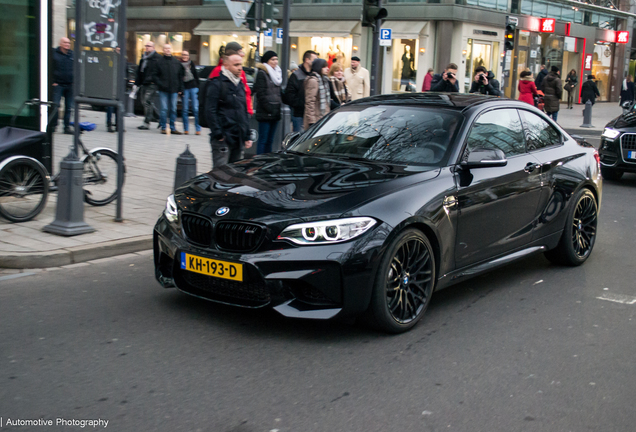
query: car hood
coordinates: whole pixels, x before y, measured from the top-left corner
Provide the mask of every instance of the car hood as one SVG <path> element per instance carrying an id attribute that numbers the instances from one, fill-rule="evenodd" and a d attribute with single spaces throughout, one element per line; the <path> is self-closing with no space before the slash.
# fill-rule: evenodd
<path id="1" fill-rule="evenodd" d="M 605 126 L 617 129 L 636 128 L 636 111 L 630 111 L 629 113 L 623 114 L 612 120 Z"/>
<path id="2" fill-rule="evenodd" d="M 175 198 L 182 210 L 196 212 L 216 219 L 217 209 L 228 206 L 229 210 L 224 219 L 258 220 L 266 222 L 268 218 L 280 219 L 281 214 L 291 218 L 332 215 L 337 216 L 368 201 L 414 183 L 434 178 L 439 174 L 439 168 L 435 167 L 396 165 L 330 157 L 317 157 L 286 153 L 277 153 L 258 156 L 227 165 L 198 176 L 183 184 L 175 193 Z"/>

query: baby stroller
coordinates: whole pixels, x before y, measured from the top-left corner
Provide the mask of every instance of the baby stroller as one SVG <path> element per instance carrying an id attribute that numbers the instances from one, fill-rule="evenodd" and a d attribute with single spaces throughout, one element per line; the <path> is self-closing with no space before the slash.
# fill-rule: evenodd
<path id="1" fill-rule="evenodd" d="M 0 129 L 0 216 L 14 222 L 24 222 L 30 220 L 40 213 L 44 208 L 50 191 L 57 190 L 58 175 L 52 176 L 53 160 L 51 125 L 58 105 L 33 99 L 23 103 L 11 120 L 11 125 Z M 108 148 L 100 147 L 87 150 L 80 139 L 79 150 L 83 153 L 78 156 L 83 164 L 83 178 L 84 200 L 89 204 L 95 206 L 104 206 L 117 198 L 118 153 Z M 41 106 L 47 106 L 50 112 L 47 125 L 47 131 L 43 132 L 16 127 L 16 122 L 20 113 L 27 106 L 38 111 Z"/>
<path id="2" fill-rule="evenodd" d="M 539 90 L 537 90 L 538 95 L 534 96 L 534 105 L 540 110 L 545 112 L 544 107 L 544 95 L 543 91 Z"/>

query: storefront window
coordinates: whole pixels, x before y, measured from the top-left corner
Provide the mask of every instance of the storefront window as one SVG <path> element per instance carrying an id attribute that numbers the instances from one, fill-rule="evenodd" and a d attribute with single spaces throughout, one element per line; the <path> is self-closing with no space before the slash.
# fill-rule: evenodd
<path id="1" fill-rule="evenodd" d="M 474 72 L 477 67 L 483 66 L 489 71 L 493 69 L 493 64 L 496 64 L 497 59 L 493 59 L 493 42 L 477 41 L 472 39 L 468 39 L 466 61 L 466 71 L 464 79 L 464 92 L 468 94 L 474 77 Z M 494 42 L 497 46 L 494 47 L 498 56 L 498 43 Z"/>
<path id="2" fill-rule="evenodd" d="M 605 101 L 609 100 L 610 90 L 609 86 L 610 82 L 612 58 L 613 58 L 614 44 L 595 44 L 594 48 L 592 70 L 592 76 L 593 74 L 600 94 L 599 101 Z"/>
<path id="3" fill-rule="evenodd" d="M 416 91 L 415 85 L 418 62 L 418 57 L 416 54 L 419 48 L 419 41 L 416 39 L 395 39 L 392 46 L 393 52 L 393 80 L 392 91 Z"/>
<path id="4" fill-rule="evenodd" d="M 25 100 L 40 97 L 39 78 L 40 71 L 39 36 L 39 13 L 38 2 L 31 0 L 0 0 L 0 38 L 3 44 L 0 53 L 0 127 L 9 124 L 10 119 Z M 39 129 L 39 110 L 24 111 L 19 121 L 23 125 Z"/>
<path id="5" fill-rule="evenodd" d="M 508 0 L 466 0 L 466 4 L 478 6 L 491 9 L 496 9 L 504 11 L 508 10 Z"/>
<path id="6" fill-rule="evenodd" d="M 155 50 L 162 55 L 164 44 L 169 43 L 172 47 L 172 55 L 180 56 L 183 49 L 183 43 L 191 39 L 191 34 L 186 32 L 181 33 L 173 32 L 149 32 L 147 33 L 136 33 L 136 62 L 138 63 L 145 50 L 144 46 L 146 42 L 151 41 L 155 43 Z"/>

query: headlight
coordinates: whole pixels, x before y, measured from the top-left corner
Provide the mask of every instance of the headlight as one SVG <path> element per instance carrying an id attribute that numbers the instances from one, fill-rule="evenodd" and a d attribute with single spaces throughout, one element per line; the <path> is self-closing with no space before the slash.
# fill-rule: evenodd
<path id="1" fill-rule="evenodd" d="M 605 128 L 603 133 L 602 136 L 610 140 L 614 140 L 616 138 L 620 135 L 620 131 L 615 130 L 610 128 Z"/>
<path id="2" fill-rule="evenodd" d="M 305 245 L 338 243 L 352 239 L 362 234 L 367 231 L 377 223 L 376 220 L 368 217 L 358 217 L 356 218 L 351 218 L 296 224 L 290 226 L 284 229 L 278 237 L 277 240 L 289 240 L 297 244 Z"/>
<path id="3" fill-rule="evenodd" d="M 164 211 L 164 215 L 169 222 L 174 223 L 178 223 L 178 211 L 176 203 L 174 199 L 174 195 L 170 194 L 167 199 L 166 207 Z"/>

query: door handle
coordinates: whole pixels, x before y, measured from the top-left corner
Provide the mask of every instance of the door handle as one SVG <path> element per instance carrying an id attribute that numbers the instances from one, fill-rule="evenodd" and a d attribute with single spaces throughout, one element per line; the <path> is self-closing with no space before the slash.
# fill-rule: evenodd
<path id="1" fill-rule="evenodd" d="M 525 166 L 524 171 L 528 173 L 532 173 L 535 169 L 539 169 L 541 168 L 541 164 L 533 163 L 534 162 L 530 162 Z"/>

